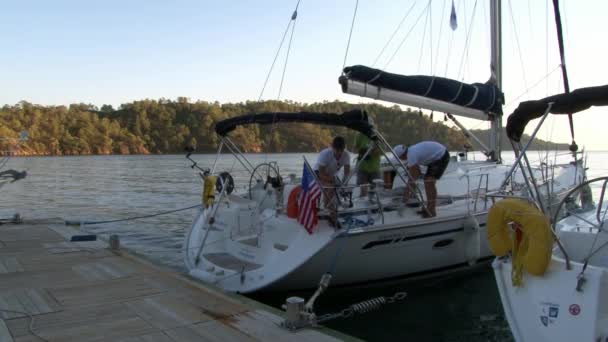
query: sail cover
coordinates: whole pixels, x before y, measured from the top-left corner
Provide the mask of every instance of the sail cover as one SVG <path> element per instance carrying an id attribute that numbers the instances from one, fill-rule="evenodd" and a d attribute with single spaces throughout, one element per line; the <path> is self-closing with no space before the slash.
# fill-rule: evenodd
<path id="1" fill-rule="evenodd" d="M 390 73 L 381 70 L 359 65 L 344 68 L 343 72 L 347 79 L 356 81 L 375 86 L 392 90 L 424 97 L 486 112 L 497 113 L 501 113 L 501 102 L 502 94 L 495 85 L 478 83 L 468 84 L 445 78 L 433 76 L 407 76 Z M 343 92 L 347 92 L 346 83 L 341 81 Z"/>
<path id="2" fill-rule="evenodd" d="M 374 128 L 373 124 L 369 120 L 366 112 L 361 110 L 352 110 L 341 114 L 331 113 L 301 112 L 290 113 L 282 112 L 249 114 L 231 118 L 218 122 L 215 127 L 215 130 L 218 135 L 225 136 L 237 127 L 243 125 L 258 124 L 262 125 L 280 123 L 288 123 L 295 122 L 346 127 L 358 131 L 371 138 L 375 138 Z"/>
<path id="3" fill-rule="evenodd" d="M 571 114 L 585 110 L 593 106 L 603 106 L 608 105 L 608 85 L 594 87 L 580 88 L 569 93 L 559 94 L 537 100 L 522 102 L 508 118 L 506 129 L 508 137 L 514 141 L 519 142 L 525 128 L 529 121 L 543 116 L 549 104 L 553 103 L 550 112 L 554 114 Z"/>

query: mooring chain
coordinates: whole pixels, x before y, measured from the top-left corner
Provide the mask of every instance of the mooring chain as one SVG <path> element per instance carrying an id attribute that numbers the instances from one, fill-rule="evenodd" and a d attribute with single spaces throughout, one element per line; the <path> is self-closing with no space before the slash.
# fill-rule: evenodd
<path id="1" fill-rule="evenodd" d="M 406 298 L 407 294 L 406 292 L 398 292 L 393 295 L 394 296 L 388 297 L 383 296 L 374 298 L 361 302 L 353 304 L 343 310 L 339 312 L 321 315 L 316 317 L 316 323 L 322 323 L 326 321 L 338 318 L 347 318 L 352 317 L 355 313 L 362 314 L 367 313 L 380 308 L 382 305 L 395 303 L 396 301 L 400 301 Z"/>

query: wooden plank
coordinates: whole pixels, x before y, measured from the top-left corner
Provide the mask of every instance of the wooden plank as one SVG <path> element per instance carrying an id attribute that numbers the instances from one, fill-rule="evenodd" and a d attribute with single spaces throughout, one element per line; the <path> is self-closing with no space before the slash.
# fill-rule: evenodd
<path id="1" fill-rule="evenodd" d="M 190 282 L 181 278 L 177 278 L 170 276 L 164 276 L 164 274 L 157 274 L 152 280 L 160 287 L 164 288 L 168 294 L 185 300 L 201 309 L 206 314 L 217 319 L 223 318 L 249 310 L 248 306 L 220 292 L 199 284 Z"/>
<path id="2" fill-rule="evenodd" d="M 166 295 L 159 295 L 161 296 L 148 297 L 133 301 L 126 302 L 125 305 L 130 308 L 140 317 L 145 320 L 150 324 L 155 327 L 163 330 L 211 320 L 213 318 L 204 314 L 200 309 L 184 300 Z"/>
<path id="3" fill-rule="evenodd" d="M 36 328 L 36 334 L 45 339 L 50 341 L 73 342 L 78 342 L 99 341 L 105 338 L 109 340 L 114 340 L 121 338 L 144 335 L 155 332 L 155 329 L 151 327 L 139 317 L 131 317 L 124 319 L 99 320 L 82 325 L 67 326 L 61 327 L 51 327 L 43 330 Z"/>
<path id="4" fill-rule="evenodd" d="M 167 330 L 164 332 L 176 341 L 185 342 L 197 342 L 201 341 L 212 342 L 241 342 L 256 341 L 255 339 L 236 330 L 218 321 L 210 321 L 206 322 Z"/>
<path id="5" fill-rule="evenodd" d="M 148 335 L 159 331 L 143 320 L 122 304 L 113 304 L 90 307 L 85 309 L 75 309 L 35 316 L 34 326 L 35 333 L 48 340 L 65 342 L 72 341 L 98 341 L 103 339 L 114 340 L 131 337 Z M 28 317 L 8 320 L 7 325 L 17 341 L 26 340 L 32 335 L 28 328 L 30 323 Z"/>
<path id="6" fill-rule="evenodd" d="M 73 252 L 88 251 L 93 252 L 102 249 L 106 246 L 98 241 L 70 242 L 63 241 L 61 242 L 42 243 L 43 245 L 51 254 Z"/>
<path id="7" fill-rule="evenodd" d="M 126 338 L 122 338 L 117 340 L 115 339 L 107 339 L 103 342 L 178 342 L 171 338 L 162 332 L 154 333 L 145 335 Z"/>
<path id="8" fill-rule="evenodd" d="M 100 321 L 114 319 L 125 319 L 136 316 L 131 310 L 122 304 L 118 303 L 95 306 L 91 307 L 67 309 L 49 314 L 40 315 L 35 317 L 35 326 L 36 330 L 45 330 L 51 328 L 67 328 L 79 325 L 89 325 L 96 321 Z M 30 333 L 28 329 L 29 323 L 29 317 L 9 319 L 6 323 L 14 337 L 29 335 Z"/>
<path id="9" fill-rule="evenodd" d="M 81 306 L 79 307 L 115 302 L 119 302 L 140 297 L 161 293 L 164 291 L 142 277 L 132 277 L 130 278 L 122 278 L 114 280 L 97 282 L 90 284 L 72 287 L 50 289 L 51 294 L 57 299 L 60 304 L 69 307 Z"/>
<path id="10" fill-rule="evenodd" d="M 18 289 L 16 290 L 0 292 L 0 307 L 5 310 L 9 310 L 13 312 L 0 311 L 0 318 L 7 319 L 18 317 L 22 317 L 30 315 L 42 314 L 57 311 L 61 309 L 61 307 L 45 290 L 35 289 Z"/>
<path id="11" fill-rule="evenodd" d="M 326 335 L 314 330 L 306 329 L 294 333 L 279 327 L 280 322 L 283 321 L 281 317 L 262 310 L 255 310 L 235 316 L 233 320 L 227 324 L 254 338 L 261 341 L 281 341 L 290 342 L 294 340 L 300 341 L 319 342 L 327 341 L 336 342 L 340 340 L 330 336 Z"/>
<path id="12" fill-rule="evenodd" d="M 19 288 L 28 288 L 36 286 L 43 286 L 49 288 L 63 286 L 73 286 L 86 283 L 86 279 L 71 270 L 52 270 L 48 271 L 27 272 L 20 272 L 4 274 L 0 274 L 0 292 L 2 291 Z"/>
<path id="13" fill-rule="evenodd" d="M 0 319 L 0 341 L 5 342 L 12 342 L 14 341 L 4 321 L 5 320 Z"/>
<path id="14" fill-rule="evenodd" d="M 109 258 L 106 260 L 90 263 L 84 263 L 73 266 L 72 269 L 86 279 L 91 280 L 108 280 L 126 277 L 134 274 L 135 270 L 130 266 L 120 262 L 118 258 Z"/>
<path id="15" fill-rule="evenodd" d="M 19 262 L 17 258 L 13 256 L 9 257 L 0 258 L 0 273 L 22 272 L 24 271 L 23 267 L 22 266 Z"/>
<path id="16" fill-rule="evenodd" d="M 16 257 L 25 271 L 31 271 L 54 270 L 61 269 L 66 270 L 70 269 L 75 265 L 102 260 L 105 258 L 113 257 L 113 254 L 106 250 L 86 251 L 79 251 L 67 253 L 62 253 L 50 254 L 44 249 L 37 253 L 31 253 L 19 255 Z"/>
<path id="17" fill-rule="evenodd" d="M 0 229 L 0 240 L 5 242 L 18 241 L 39 241 L 41 240 L 50 242 L 53 241 L 64 241 L 65 239 L 60 235 L 44 226 L 23 226 L 19 225 L 14 227 L 3 227 L 3 229 Z"/>

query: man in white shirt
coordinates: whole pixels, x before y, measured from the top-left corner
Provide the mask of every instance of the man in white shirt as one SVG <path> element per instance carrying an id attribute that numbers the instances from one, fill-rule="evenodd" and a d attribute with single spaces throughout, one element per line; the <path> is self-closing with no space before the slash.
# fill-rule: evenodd
<path id="1" fill-rule="evenodd" d="M 405 199 L 407 200 L 410 196 L 416 180 L 421 175 L 420 165 L 426 166 L 427 170 L 424 176 L 424 183 L 427 200 L 426 210 L 419 212 L 424 217 L 432 217 L 436 216 L 436 201 L 437 197 L 436 182 L 442 176 L 446 169 L 449 162 L 450 156 L 446 147 L 439 143 L 434 141 L 423 141 L 408 147 L 399 144 L 393 148 L 396 155 L 401 159 L 407 162 L 408 172 L 410 176 L 405 191 Z"/>
<path id="2" fill-rule="evenodd" d="M 345 149 L 345 141 L 343 137 L 338 136 L 333 139 L 331 147 L 325 149 L 320 152 L 313 170 L 317 172 L 322 183 L 326 185 L 336 186 L 341 184 L 336 184 L 336 178 L 339 171 L 344 166 L 344 173 L 343 180 L 347 179 L 350 172 L 350 154 Z"/>
<path id="3" fill-rule="evenodd" d="M 325 149 L 320 152 L 315 165 L 313 168 L 320 180 L 322 186 L 335 187 L 340 186 L 347 179 L 350 172 L 350 154 L 345 149 L 345 142 L 344 138 L 340 136 L 337 136 L 333 139 L 331 147 Z M 325 197 L 325 206 L 329 209 L 335 208 L 333 202 L 335 191 L 325 191 L 329 198 Z M 337 178 L 337 174 L 342 167 L 344 167 L 344 171 L 343 180 L 341 181 Z"/>

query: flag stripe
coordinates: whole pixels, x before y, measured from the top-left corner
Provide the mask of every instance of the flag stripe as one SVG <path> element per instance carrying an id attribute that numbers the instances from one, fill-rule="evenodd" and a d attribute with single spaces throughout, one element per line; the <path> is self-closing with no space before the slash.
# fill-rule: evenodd
<path id="1" fill-rule="evenodd" d="M 298 222 L 304 226 L 311 235 L 314 228 L 317 224 L 317 210 L 316 203 L 321 195 L 321 189 L 319 185 L 312 176 L 305 164 L 302 179 L 302 189 L 298 203 L 299 212 L 298 213 Z"/>

